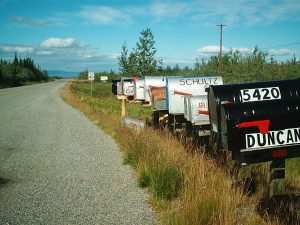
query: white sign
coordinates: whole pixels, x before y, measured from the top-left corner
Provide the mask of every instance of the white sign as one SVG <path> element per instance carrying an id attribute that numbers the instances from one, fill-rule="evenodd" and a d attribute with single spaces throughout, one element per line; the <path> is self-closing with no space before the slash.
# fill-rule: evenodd
<path id="1" fill-rule="evenodd" d="M 101 76 L 100 79 L 102 81 L 107 81 L 108 80 L 108 76 Z"/>
<path id="2" fill-rule="evenodd" d="M 93 81 L 94 79 L 94 72 L 88 72 L 88 80 Z"/>
<path id="3" fill-rule="evenodd" d="M 257 133 L 246 134 L 245 136 L 246 140 L 246 151 L 250 149 L 255 149 L 273 147 L 284 146 L 289 145 L 300 144 L 300 129 L 299 127 L 297 128 L 290 128 L 283 130 L 273 131 L 269 131 L 269 132 L 265 134 Z"/>
<path id="4" fill-rule="evenodd" d="M 242 102 L 248 102 L 263 101 L 272 100 L 281 99 L 281 95 L 279 87 L 267 87 L 269 88 L 264 88 L 246 89 L 240 90 L 242 98 Z"/>

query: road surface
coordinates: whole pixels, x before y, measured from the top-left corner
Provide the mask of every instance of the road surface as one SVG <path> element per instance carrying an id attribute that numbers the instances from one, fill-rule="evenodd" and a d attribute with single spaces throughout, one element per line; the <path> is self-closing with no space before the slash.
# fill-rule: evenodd
<path id="1" fill-rule="evenodd" d="M 148 196 L 145 192 L 137 187 L 133 172 L 128 166 L 122 165 L 121 153 L 113 139 L 105 134 L 85 117 L 82 113 L 74 109 L 62 101 L 58 93 L 59 88 L 64 85 L 66 81 L 57 81 L 49 83 L 17 88 L 0 90 L 0 224 L 132 224 L 156 224 L 156 217 L 147 204 Z"/>

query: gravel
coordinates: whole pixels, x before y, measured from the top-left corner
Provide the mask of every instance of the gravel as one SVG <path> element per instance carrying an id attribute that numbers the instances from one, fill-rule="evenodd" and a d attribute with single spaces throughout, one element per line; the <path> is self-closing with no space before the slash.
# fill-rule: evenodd
<path id="1" fill-rule="evenodd" d="M 46 84 L 36 85 L 20 89 L 1 90 L 0 95 L 0 224 L 150 224 L 157 224 L 157 217 L 147 204 L 149 196 L 145 191 L 137 187 L 133 171 L 129 167 L 122 164 L 121 152 L 113 139 L 104 133 L 81 113 L 64 103 L 58 95 L 58 90 L 66 81 L 58 81 Z"/>

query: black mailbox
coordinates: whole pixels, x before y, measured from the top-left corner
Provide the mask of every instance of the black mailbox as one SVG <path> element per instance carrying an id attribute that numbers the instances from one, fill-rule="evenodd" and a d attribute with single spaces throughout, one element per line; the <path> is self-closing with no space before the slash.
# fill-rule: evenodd
<path id="1" fill-rule="evenodd" d="M 121 81 L 121 79 L 113 79 L 112 82 L 112 93 L 115 95 L 117 95 L 117 83 Z"/>
<path id="2" fill-rule="evenodd" d="M 293 79 L 277 81 L 272 81 L 258 82 L 239 84 L 224 85 L 220 85 L 216 86 L 212 85 L 209 87 L 208 100 L 209 113 L 210 117 L 210 122 L 212 126 L 212 139 L 220 145 L 221 139 L 220 134 L 221 132 L 220 127 L 221 110 L 221 106 L 225 104 L 247 104 L 265 102 L 269 102 L 271 106 L 275 101 L 283 101 L 290 105 L 300 97 L 300 78 L 296 78 L 298 79 Z"/>
<path id="3" fill-rule="evenodd" d="M 220 134 L 219 145 L 232 151 L 232 159 L 238 161 L 242 164 L 249 164 L 270 161 L 280 158 L 291 158 L 300 156 L 300 98 L 296 98 L 293 102 L 282 100 L 258 102 L 229 104 L 222 104 L 220 112 Z"/>

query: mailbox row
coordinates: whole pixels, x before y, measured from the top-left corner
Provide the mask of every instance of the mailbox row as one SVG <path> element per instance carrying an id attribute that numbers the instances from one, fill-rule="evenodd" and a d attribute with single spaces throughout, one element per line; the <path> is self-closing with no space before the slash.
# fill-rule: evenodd
<path id="1" fill-rule="evenodd" d="M 295 79 L 278 81 L 258 82 L 239 84 L 224 85 L 221 76 L 195 76 L 191 77 L 181 76 L 169 76 L 163 77 L 147 76 L 141 79 L 131 78 L 123 78 L 112 82 L 113 93 L 117 95 L 124 95 L 133 99 L 149 103 L 153 110 L 153 123 L 155 127 L 167 126 L 173 131 L 181 130 L 183 126 L 199 137 L 206 136 L 216 143 L 219 149 L 226 149 L 232 152 L 232 158 L 243 164 L 271 161 L 275 158 L 291 158 L 300 156 L 300 79 Z"/>
<path id="2" fill-rule="evenodd" d="M 165 77 L 151 76 L 146 76 L 141 79 L 127 78 L 123 78 L 119 80 L 113 80 L 112 87 L 113 93 L 116 95 L 124 95 L 133 99 L 146 102 L 150 104 L 155 114 L 160 113 L 166 113 L 173 116 L 176 120 L 185 119 L 194 124 L 205 124 L 209 123 L 208 112 L 207 92 L 206 91 L 210 85 L 218 85 L 223 84 L 222 78 L 217 76 L 209 76 L 205 77 L 201 76 L 186 77 L 182 76 L 169 76 Z"/>

